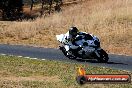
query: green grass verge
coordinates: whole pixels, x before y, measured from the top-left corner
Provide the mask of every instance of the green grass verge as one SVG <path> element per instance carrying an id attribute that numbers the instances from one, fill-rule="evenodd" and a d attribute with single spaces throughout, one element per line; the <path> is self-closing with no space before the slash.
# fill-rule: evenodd
<path id="1" fill-rule="evenodd" d="M 0 88 L 81 88 L 79 87 L 88 88 L 113 88 L 130 88 L 132 87 L 130 83 L 128 84 L 86 84 L 81 86 L 78 84 L 77 84 L 75 79 L 77 75 L 77 70 L 76 72 L 77 67 L 81 66 L 85 67 L 87 75 L 88 74 L 122 74 L 127 73 L 132 75 L 131 72 L 127 72 L 119 70 L 116 70 L 108 68 L 95 67 L 93 66 L 80 64 L 74 63 L 66 63 L 59 61 L 54 61 L 44 60 L 46 61 L 38 60 L 34 60 L 22 58 L 5 56 L 0 56 Z"/>

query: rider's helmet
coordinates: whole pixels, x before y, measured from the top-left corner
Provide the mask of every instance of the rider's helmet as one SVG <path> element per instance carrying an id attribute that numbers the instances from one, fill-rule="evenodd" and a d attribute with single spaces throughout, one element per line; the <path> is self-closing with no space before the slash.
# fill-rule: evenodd
<path id="1" fill-rule="evenodd" d="M 76 27 L 71 27 L 69 30 L 69 34 L 73 35 L 72 36 L 72 37 L 76 37 L 79 31 Z"/>

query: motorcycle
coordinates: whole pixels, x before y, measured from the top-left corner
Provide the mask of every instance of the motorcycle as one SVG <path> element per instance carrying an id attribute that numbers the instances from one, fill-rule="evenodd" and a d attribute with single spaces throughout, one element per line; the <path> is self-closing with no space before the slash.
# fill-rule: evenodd
<path id="1" fill-rule="evenodd" d="M 92 35 L 91 34 L 92 38 L 93 39 L 85 39 L 81 37 L 83 36 L 78 35 L 75 40 L 74 43 L 75 44 L 79 46 L 77 49 L 70 49 L 67 53 L 65 46 L 67 45 L 63 42 L 65 39 L 65 34 L 59 34 L 61 35 L 56 35 L 57 40 L 61 43 L 61 47 L 60 45 L 59 48 L 63 53 L 64 55 L 70 59 L 76 59 L 77 57 L 83 59 L 81 60 L 92 59 L 97 59 L 97 61 L 103 63 L 107 63 L 109 59 L 108 55 L 100 46 L 100 41 L 96 36 Z"/>

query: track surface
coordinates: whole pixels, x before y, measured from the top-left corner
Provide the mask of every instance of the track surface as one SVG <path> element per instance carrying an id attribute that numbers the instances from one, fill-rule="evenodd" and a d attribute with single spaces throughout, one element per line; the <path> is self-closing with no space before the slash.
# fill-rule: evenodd
<path id="1" fill-rule="evenodd" d="M 43 59 L 54 60 L 58 60 L 67 62 L 76 63 L 81 63 L 88 64 L 96 66 L 110 67 L 111 68 L 123 70 L 132 71 L 132 56 L 117 55 L 111 54 L 109 55 L 109 59 L 110 58 L 108 63 L 99 63 L 95 60 L 89 60 L 85 62 L 86 61 L 82 61 L 70 60 L 64 56 L 60 50 L 51 48 L 34 47 L 29 46 L 13 45 L 0 44 L 0 53 L 2 54 L 11 55 L 20 56 L 34 58 Z"/>

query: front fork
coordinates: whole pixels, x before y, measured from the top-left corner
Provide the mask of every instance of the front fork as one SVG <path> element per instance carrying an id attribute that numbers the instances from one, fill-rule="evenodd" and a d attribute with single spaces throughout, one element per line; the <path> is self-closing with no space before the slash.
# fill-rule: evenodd
<path id="1" fill-rule="evenodd" d="M 59 48 L 63 53 L 66 57 L 67 55 L 67 53 L 64 47 L 65 46 L 59 46 Z"/>

